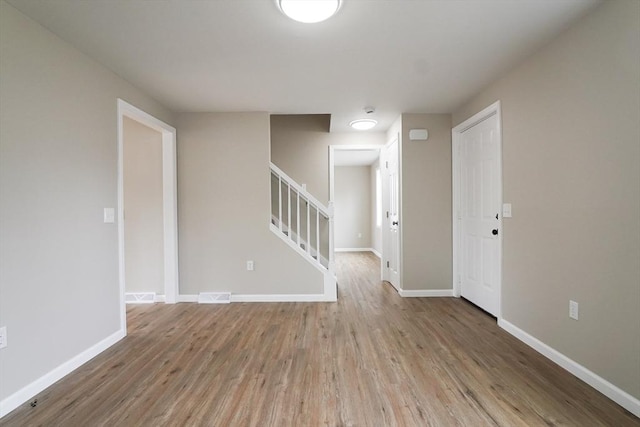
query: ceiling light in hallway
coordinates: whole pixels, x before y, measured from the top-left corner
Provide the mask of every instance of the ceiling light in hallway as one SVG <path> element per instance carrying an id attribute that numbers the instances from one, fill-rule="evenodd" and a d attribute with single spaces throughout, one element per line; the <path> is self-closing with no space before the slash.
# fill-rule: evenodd
<path id="1" fill-rule="evenodd" d="M 359 120 L 354 120 L 349 123 L 349 124 L 353 129 L 360 130 L 367 130 L 371 129 L 376 126 L 377 122 L 376 120 L 370 119 L 357 119 Z"/>

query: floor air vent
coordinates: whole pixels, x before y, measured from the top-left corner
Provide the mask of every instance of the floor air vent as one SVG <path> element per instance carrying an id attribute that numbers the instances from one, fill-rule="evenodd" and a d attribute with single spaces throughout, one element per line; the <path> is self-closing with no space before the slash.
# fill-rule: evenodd
<path id="1" fill-rule="evenodd" d="M 198 303 L 203 304 L 219 304 L 230 303 L 231 292 L 203 292 L 198 295 Z"/>
<path id="2" fill-rule="evenodd" d="M 125 296 L 125 303 L 135 303 L 139 304 L 146 303 L 155 303 L 155 296 L 156 296 L 155 292 L 141 292 L 139 293 L 127 293 Z"/>

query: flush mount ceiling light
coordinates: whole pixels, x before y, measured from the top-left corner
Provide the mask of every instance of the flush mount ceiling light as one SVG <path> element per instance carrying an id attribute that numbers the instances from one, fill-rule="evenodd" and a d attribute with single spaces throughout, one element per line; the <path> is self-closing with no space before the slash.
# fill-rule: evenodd
<path id="1" fill-rule="evenodd" d="M 359 120 L 354 120 L 349 123 L 350 127 L 357 130 L 367 130 L 371 129 L 376 126 L 377 122 L 376 120 L 370 119 L 357 119 Z"/>
<path id="2" fill-rule="evenodd" d="M 285 15 L 294 20 L 305 23 L 315 23 L 323 21 L 334 15 L 340 8 L 342 0 L 276 0 L 280 9 Z"/>

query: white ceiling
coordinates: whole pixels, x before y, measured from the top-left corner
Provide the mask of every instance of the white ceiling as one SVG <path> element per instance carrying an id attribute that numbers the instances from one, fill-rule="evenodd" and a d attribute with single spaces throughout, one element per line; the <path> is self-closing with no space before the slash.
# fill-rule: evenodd
<path id="1" fill-rule="evenodd" d="M 373 164 L 379 157 L 381 151 L 374 149 L 363 149 L 343 150 L 339 149 L 334 151 L 334 166 L 368 166 Z"/>
<path id="2" fill-rule="evenodd" d="M 373 115 L 380 123 L 373 131 L 385 130 L 401 112 L 446 113 L 452 111 L 501 74 L 550 40 L 601 0 L 346 0 L 337 15 L 321 24 L 301 24 L 288 19 L 278 9 L 273 0 L 222 0 L 200 1 L 168 0 L 145 1 L 141 0 L 7 0 L 15 7 L 114 71 L 176 112 L 233 111 L 263 111 L 282 114 L 331 113 L 333 131 L 346 131 L 348 122 L 364 115 L 362 108 L 369 105 L 378 108 Z"/>

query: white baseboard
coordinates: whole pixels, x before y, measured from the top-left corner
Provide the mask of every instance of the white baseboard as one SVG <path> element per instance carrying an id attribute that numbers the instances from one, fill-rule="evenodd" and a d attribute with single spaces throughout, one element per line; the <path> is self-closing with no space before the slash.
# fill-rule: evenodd
<path id="1" fill-rule="evenodd" d="M 334 252 L 374 252 L 374 249 L 372 248 L 334 248 Z"/>
<path id="2" fill-rule="evenodd" d="M 232 294 L 230 300 L 232 303 L 237 302 L 322 302 L 331 301 L 330 296 L 329 298 L 323 294 L 242 294 Z M 180 302 L 189 302 L 198 303 L 198 295 L 179 295 L 177 301 Z"/>
<path id="3" fill-rule="evenodd" d="M 246 294 L 231 294 L 231 302 L 323 302 L 328 300 L 324 294 L 258 294 L 254 295 Z"/>
<path id="4" fill-rule="evenodd" d="M 6 398 L 0 402 L 0 418 L 12 411 L 65 376 L 81 366 L 125 337 L 126 334 L 124 330 L 119 330 L 96 344 L 70 359 L 16 392 Z"/>
<path id="5" fill-rule="evenodd" d="M 382 258 L 381 253 L 376 250 L 377 249 L 371 248 L 371 252 L 379 258 L 381 259 Z"/>
<path id="6" fill-rule="evenodd" d="M 401 297 L 453 297 L 454 295 L 452 289 L 432 290 L 406 290 L 400 289 L 398 292 Z"/>
<path id="7" fill-rule="evenodd" d="M 198 296 L 198 304 L 214 304 L 219 303 L 226 304 L 231 302 L 230 298 L 232 294 L 229 292 L 201 292 Z"/>
<path id="8" fill-rule="evenodd" d="M 503 319 L 499 319 L 498 324 L 501 328 L 531 347 L 566 370 L 603 394 L 636 416 L 640 418 L 640 400 L 627 393 L 578 363 L 507 321 Z"/>

